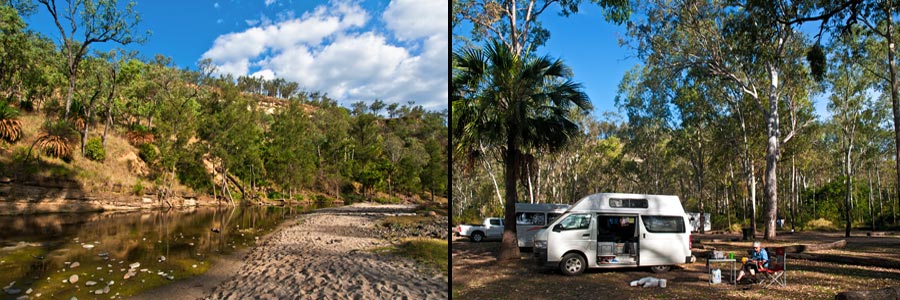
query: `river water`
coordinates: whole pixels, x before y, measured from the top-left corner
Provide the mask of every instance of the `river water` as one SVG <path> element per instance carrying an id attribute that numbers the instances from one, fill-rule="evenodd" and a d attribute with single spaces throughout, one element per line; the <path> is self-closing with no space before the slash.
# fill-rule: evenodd
<path id="1" fill-rule="evenodd" d="M 203 273 L 221 256 L 255 244 L 261 236 L 269 232 L 284 220 L 316 207 L 254 207 L 202 208 L 71 214 L 54 214 L 0 217 L 0 299 L 16 299 L 26 295 L 33 299 L 122 299 L 138 292 Z"/>

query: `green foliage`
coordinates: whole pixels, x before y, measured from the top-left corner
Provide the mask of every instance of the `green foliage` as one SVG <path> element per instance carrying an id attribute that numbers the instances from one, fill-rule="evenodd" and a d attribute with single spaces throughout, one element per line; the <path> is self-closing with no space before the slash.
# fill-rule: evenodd
<path id="1" fill-rule="evenodd" d="M 144 187 L 141 180 L 138 180 L 132 188 L 132 194 L 137 196 L 141 196 L 144 195 Z"/>
<path id="2" fill-rule="evenodd" d="M 397 204 L 402 202 L 403 201 L 399 198 L 395 197 L 385 197 L 387 198 L 381 197 L 375 197 L 373 200 L 378 203 L 383 204 Z"/>
<path id="3" fill-rule="evenodd" d="M 827 59 L 824 51 L 822 47 L 817 43 L 808 50 L 806 54 L 806 59 L 809 64 L 810 68 L 810 75 L 818 82 L 822 82 L 824 78 L 827 71 Z"/>
<path id="4" fill-rule="evenodd" d="M 27 161 L 32 158 L 29 155 L 29 151 L 27 147 L 22 146 L 18 146 L 13 149 L 12 155 L 11 157 L 13 162 L 20 163 L 26 162 Z"/>
<path id="5" fill-rule="evenodd" d="M 176 167 L 178 179 L 181 183 L 197 191 L 211 192 L 214 187 L 214 185 L 211 178 L 202 162 L 202 153 L 196 152 L 191 156 L 186 156 L 178 162 Z"/>
<path id="6" fill-rule="evenodd" d="M 138 147 L 139 151 L 138 156 L 145 162 L 151 165 L 155 164 L 155 163 L 159 156 L 159 152 L 156 147 L 152 144 L 147 143 L 145 144 L 140 144 Z"/>
<path id="7" fill-rule="evenodd" d="M 411 258 L 419 262 L 440 270 L 445 273 L 448 271 L 448 263 L 449 259 L 448 242 L 445 240 L 429 239 L 410 239 L 399 245 L 398 254 Z"/>
<path id="8" fill-rule="evenodd" d="M 105 160 L 106 156 L 106 151 L 103 146 L 101 138 L 96 137 L 88 140 L 87 144 L 85 146 L 85 156 L 90 159 L 95 161 L 99 161 L 101 162 Z"/>

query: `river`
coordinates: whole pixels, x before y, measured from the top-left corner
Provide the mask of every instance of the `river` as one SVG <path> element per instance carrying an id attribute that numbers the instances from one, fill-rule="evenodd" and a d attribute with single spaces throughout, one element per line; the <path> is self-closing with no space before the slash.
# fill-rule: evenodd
<path id="1" fill-rule="evenodd" d="M 203 273 L 221 256 L 240 248 L 254 245 L 261 236 L 269 232 L 287 218 L 314 208 L 294 207 L 248 207 L 202 208 L 70 214 L 50 214 L 0 217 L 0 299 L 16 299 L 26 295 L 33 299 L 121 299 L 145 290 Z"/>

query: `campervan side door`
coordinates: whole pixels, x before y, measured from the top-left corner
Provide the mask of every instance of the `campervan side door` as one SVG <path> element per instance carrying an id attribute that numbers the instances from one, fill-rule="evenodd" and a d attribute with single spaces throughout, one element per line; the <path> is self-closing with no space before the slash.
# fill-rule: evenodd
<path id="1" fill-rule="evenodd" d="M 639 230 L 639 266 L 671 265 L 684 263 L 687 253 L 689 245 L 688 244 L 689 235 L 686 230 L 685 221 L 684 216 L 670 216 L 640 215 Z"/>

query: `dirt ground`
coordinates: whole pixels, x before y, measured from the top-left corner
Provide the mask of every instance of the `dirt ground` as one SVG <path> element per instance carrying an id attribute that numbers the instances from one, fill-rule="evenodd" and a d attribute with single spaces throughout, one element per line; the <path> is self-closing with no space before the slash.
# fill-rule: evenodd
<path id="1" fill-rule="evenodd" d="M 871 290 L 900 285 L 900 233 L 890 233 L 886 236 L 867 237 L 865 232 L 854 232 L 849 239 L 841 233 L 808 232 L 791 234 L 784 232 L 772 241 L 763 241 L 764 247 L 805 244 L 820 244 L 846 240 L 846 247 L 804 253 L 804 259 L 793 258 L 789 253 L 786 266 L 787 287 L 773 285 L 767 288 L 757 285 L 709 285 L 705 262 L 706 254 L 713 249 L 744 254 L 751 248 L 749 241 L 738 241 L 739 234 L 693 234 L 693 254 L 698 258 L 696 263 L 683 265 L 666 273 L 656 274 L 645 268 L 611 269 L 590 269 L 581 275 L 573 277 L 564 276 L 558 271 L 537 266 L 529 249 L 522 249 L 522 260 L 501 264 L 496 262 L 495 258 L 500 242 L 473 243 L 455 236 L 451 245 L 452 259 L 452 299 L 580 299 L 804 299 L 833 299 L 837 293 L 850 290 Z M 667 280 L 667 288 L 646 288 L 629 286 L 629 282 L 648 276 Z M 723 270 L 723 281 L 731 277 L 726 266 Z"/>

